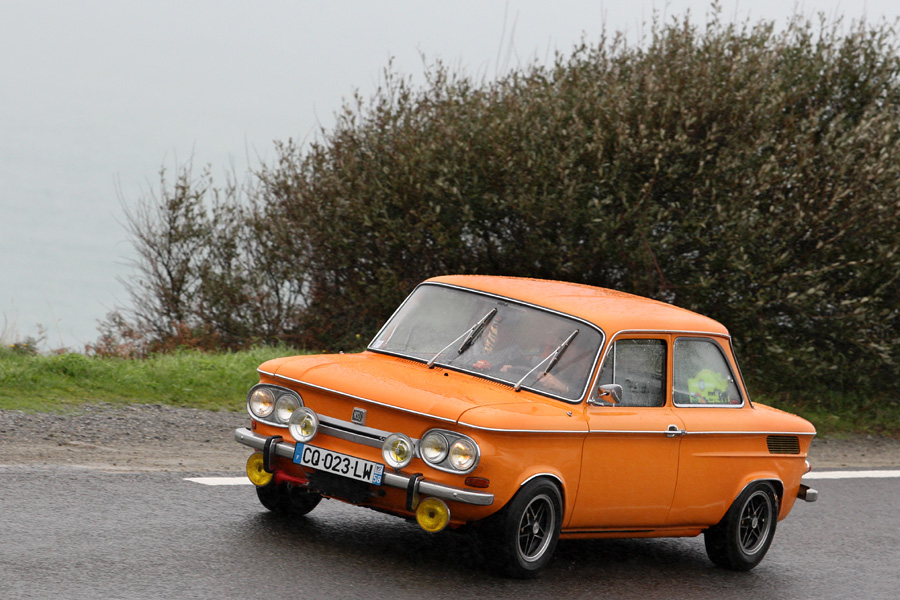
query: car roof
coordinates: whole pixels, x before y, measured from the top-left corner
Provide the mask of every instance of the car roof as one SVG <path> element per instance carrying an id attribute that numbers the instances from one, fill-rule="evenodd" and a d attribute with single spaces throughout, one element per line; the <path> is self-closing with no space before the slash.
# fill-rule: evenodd
<path id="1" fill-rule="evenodd" d="M 597 325 L 611 336 L 618 332 L 639 330 L 694 332 L 728 336 L 728 330 L 717 321 L 694 312 L 659 301 L 614 290 L 581 284 L 527 278 L 480 275 L 451 275 L 431 278 L 424 283 L 440 283 L 484 292 L 540 306 L 581 318 Z"/>

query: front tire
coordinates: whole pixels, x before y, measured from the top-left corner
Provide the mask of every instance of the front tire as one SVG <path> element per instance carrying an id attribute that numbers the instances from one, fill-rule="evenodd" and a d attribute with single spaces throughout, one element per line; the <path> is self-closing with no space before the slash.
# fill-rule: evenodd
<path id="1" fill-rule="evenodd" d="M 737 571 L 748 571 L 756 566 L 763 558 L 769 549 L 776 530 L 778 511 L 778 500 L 772 485 L 766 482 L 757 482 L 747 487 L 729 509 L 722 521 L 705 532 L 704 537 L 706 551 L 711 561 L 719 567 Z"/>
<path id="2" fill-rule="evenodd" d="M 534 578 L 552 558 L 560 533 L 562 517 L 562 502 L 559 490 L 555 484 L 546 479 L 535 479 L 523 486 L 509 504 L 493 517 L 482 533 L 498 571 L 508 576 L 518 578 Z"/>
<path id="3" fill-rule="evenodd" d="M 274 513 L 285 516 L 303 516 L 312 511 L 321 501 L 320 495 L 286 483 L 276 484 L 272 483 L 266 486 L 256 488 L 258 499 L 263 506 Z"/>

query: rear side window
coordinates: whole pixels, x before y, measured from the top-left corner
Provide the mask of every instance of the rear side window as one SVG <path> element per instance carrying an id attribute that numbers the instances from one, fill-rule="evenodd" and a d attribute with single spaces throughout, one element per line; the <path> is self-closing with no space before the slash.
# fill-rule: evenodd
<path id="1" fill-rule="evenodd" d="M 721 347 L 711 339 L 691 338 L 677 338 L 674 347 L 674 400 L 676 405 L 742 405 L 742 399 L 731 370 Z"/>
<path id="2" fill-rule="evenodd" d="M 622 386 L 622 397 L 619 406 L 638 407 L 656 407 L 665 405 L 666 375 L 666 341 L 657 339 L 620 339 L 614 343 L 606 357 L 598 381 L 598 385 L 617 384 Z"/>

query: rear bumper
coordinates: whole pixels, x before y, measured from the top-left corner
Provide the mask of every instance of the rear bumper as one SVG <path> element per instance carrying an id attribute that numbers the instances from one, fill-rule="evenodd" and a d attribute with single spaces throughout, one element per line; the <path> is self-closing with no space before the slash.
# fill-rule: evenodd
<path id="1" fill-rule="evenodd" d="M 431 481 L 418 477 L 414 478 L 398 473 L 385 470 L 382 481 L 382 485 L 418 492 L 419 494 L 462 503 L 483 506 L 490 506 L 493 502 L 494 494 L 455 487 Z M 234 432 L 235 441 L 257 450 L 263 450 L 268 437 L 259 435 L 246 428 L 237 428 Z M 290 459 L 294 456 L 295 444 L 284 441 L 271 443 L 270 451 L 279 456 Z M 411 486 L 415 489 L 410 490 Z"/>
<path id="2" fill-rule="evenodd" d="M 815 502 L 818 498 L 818 491 L 809 487 L 805 485 L 801 484 L 797 496 L 798 498 L 807 502 Z"/>

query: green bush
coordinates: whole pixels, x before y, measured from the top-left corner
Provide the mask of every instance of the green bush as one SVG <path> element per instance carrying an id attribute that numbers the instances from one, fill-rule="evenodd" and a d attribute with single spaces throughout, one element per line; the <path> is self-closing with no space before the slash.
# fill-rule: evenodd
<path id="1" fill-rule="evenodd" d="M 171 188 L 163 176 L 160 194 L 143 203 L 143 218 L 131 218 L 131 231 L 142 259 L 131 289 L 137 305 L 130 326 L 164 345 L 174 340 L 209 340 L 228 347 L 275 340 L 310 348 L 352 348 L 367 340 L 416 283 L 434 274 L 489 273 L 567 280 L 614 288 L 664 300 L 718 318 L 732 330 L 749 379 L 766 392 L 813 399 L 824 390 L 890 396 L 900 391 L 900 96 L 896 36 L 888 25 L 812 23 L 796 17 L 780 32 L 770 23 L 728 25 L 713 15 L 703 28 L 687 20 L 653 24 L 649 39 L 631 45 L 618 35 L 577 47 L 548 66 L 532 64 L 494 81 L 477 82 L 436 63 L 420 88 L 388 70 L 383 86 L 368 100 L 358 96 L 344 107 L 335 126 L 306 147 L 290 141 L 277 145 L 277 161 L 260 167 L 247 185 L 216 188 L 207 172 L 196 180 L 184 166 Z"/>

